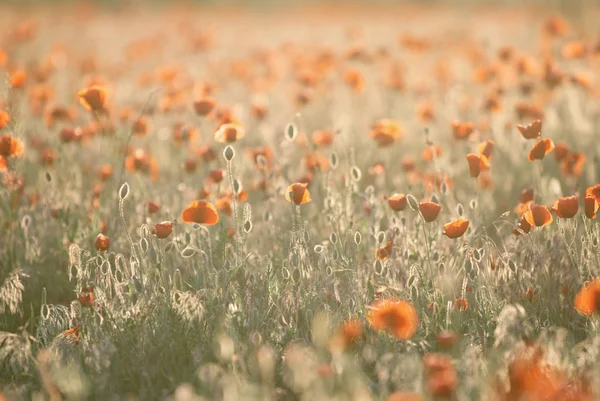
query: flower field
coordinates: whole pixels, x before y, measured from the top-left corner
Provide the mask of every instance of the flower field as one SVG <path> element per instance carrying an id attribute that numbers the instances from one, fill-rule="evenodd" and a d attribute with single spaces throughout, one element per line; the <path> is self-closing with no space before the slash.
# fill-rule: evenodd
<path id="1" fill-rule="evenodd" d="M 599 401 L 600 393 L 600 228 L 596 218 L 600 202 L 600 7 L 596 1 L 484 5 L 472 2 L 255 3 L 131 2 L 0 5 L 0 317 L 0 400 L 150 400 L 557 401 Z"/>

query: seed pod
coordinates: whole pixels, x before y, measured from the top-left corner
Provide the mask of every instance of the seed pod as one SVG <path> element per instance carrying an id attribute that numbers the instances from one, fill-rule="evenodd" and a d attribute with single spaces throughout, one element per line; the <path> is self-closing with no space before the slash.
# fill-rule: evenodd
<path id="1" fill-rule="evenodd" d="M 120 200 L 124 200 L 129 194 L 130 188 L 129 189 L 129 184 L 126 182 L 120 187 L 119 192 L 119 198 Z"/>
<path id="2" fill-rule="evenodd" d="M 297 130 L 296 126 L 292 123 L 288 123 L 285 129 L 285 133 L 286 137 L 289 141 L 294 141 L 297 135 Z"/>
<path id="3" fill-rule="evenodd" d="M 235 157 L 235 151 L 233 147 L 229 145 L 224 149 L 223 153 L 223 157 L 229 162 Z"/>

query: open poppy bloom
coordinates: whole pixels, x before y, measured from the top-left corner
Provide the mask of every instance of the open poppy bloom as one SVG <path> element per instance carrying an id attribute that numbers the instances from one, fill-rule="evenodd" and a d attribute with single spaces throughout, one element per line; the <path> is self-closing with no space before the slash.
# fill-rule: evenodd
<path id="1" fill-rule="evenodd" d="M 526 125 L 517 125 L 517 128 L 525 139 L 538 139 L 541 135 L 542 122 L 539 118 L 531 123 Z"/>
<path id="2" fill-rule="evenodd" d="M 3 110 L 0 110 L 0 129 L 3 129 L 7 127 L 9 122 L 10 122 L 10 116 L 8 112 Z"/>
<path id="3" fill-rule="evenodd" d="M 583 173 L 583 169 L 586 161 L 586 158 L 584 154 L 580 152 L 570 152 L 560 161 L 560 166 L 562 173 L 566 176 L 580 177 Z"/>
<path id="4" fill-rule="evenodd" d="M 215 131 L 214 135 L 215 141 L 221 143 L 231 143 L 241 139 L 245 136 L 245 130 L 243 126 L 239 124 L 235 123 L 227 123 L 222 125 Z"/>
<path id="5" fill-rule="evenodd" d="M 428 162 L 432 161 L 437 158 L 441 156 L 442 152 L 442 150 L 440 146 L 436 144 L 433 144 L 428 146 L 423 150 L 422 155 L 422 160 Z"/>
<path id="6" fill-rule="evenodd" d="M 157 213 L 160 209 L 160 205 L 157 202 L 150 200 L 145 203 L 146 209 L 149 214 L 153 214 Z"/>
<path id="7" fill-rule="evenodd" d="M 555 152 L 554 150 L 555 159 L 560 162 L 561 161 L 565 159 L 570 152 L 568 145 L 564 144 L 565 143 L 555 144 Z"/>
<path id="8" fill-rule="evenodd" d="M 189 223 L 194 223 L 206 225 L 212 225 L 216 224 L 219 220 L 219 216 L 217 210 L 214 205 L 206 201 L 200 200 L 195 200 L 186 207 L 182 213 L 182 218 L 184 222 Z"/>
<path id="9" fill-rule="evenodd" d="M 95 241 L 95 249 L 99 251 L 107 251 L 110 245 L 110 241 L 109 237 L 103 234 L 98 234 Z"/>
<path id="10" fill-rule="evenodd" d="M 451 122 L 451 126 L 455 139 L 468 139 L 470 135 L 474 132 L 475 126 L 472 122 Z"/>
<path id="11" fill-rule="evenodd" d="M 385 246 L 381 248 L 377 248 L 375 252 L 375 258 L 381 260 L 385 260 L 391 255 L 392 249 L 392 241 L 388 241 Z"/>
<path id="12" fill-rule="evenodd" d="M 537 160 L 541 160 L 554 149 L 554 142 L 550 139 L 546 138 L 540 140 L 533 146 L 528 155 L 528 160 L 531 161 Z"/>
<path id="13" fill-rule="evenodd" d="M 388 198 L 388 203 L 391 209 L 397 212 L 402 211 L 406 208 L 407 204 L 407 198 L 405 194 L 394 194 Z"/>
<path id="14" fill-rule="evenodd" d="M 106 105 L 106 99 L 107 97 L 105 88 L 99 85 L 94 85 L 86 89 L 81 90 L 78 94 L 81 104 L 88 110 L 96 112 L 100 112 L 105 111 Z"/>
<path id="15" fill-rule="evenodd" d="M 332 144 L 334 139 L 334 136 L 332 132 L 327 130 L 317 130 L 313 132 L 312 136 L 312 140 L 314 144 L 318 147 L 324 147 L 328 146 Z"/>
<path id="16" fill-rule="evenodd" d="M 448 356 L 441 354 L 426 354 L 423 359 L 423 364 L 426 371 L 426 386 L 427 390 L 433 397 L 443 399 L 448 399 L 452 398 L 457 386 L 458 376 L 452 360 Z"/>
<path id="17" fill-rule="evenodd" d="M 336 349 L 342 351 L 354 348 L 365 336 L 363 324 L 359 319 L 351 319 L 342 323 L 338 329 L 337 332 L 332 338 L 330 342 L 330 349 Z"/>
<path id="18" fill-rule="evenodd" d="M 553 222 L 552 214 L 551 213 L 546 206 L 542 205 L 531 204 L 530 209 L 525 213 L 523 215 L 527 222 L 533 227 L 543 227 L 548 225 Z"/>
<path id="19" fill-rule="evenodd" d="M 18 70 L 13 73 L 12 74 L 10 80 L 10 87 L 15 89 L 19 89 L 24 87 L 26 83 L 27 79 L 27 74 L 22 70 Z"/>
<path id="20" fill-rule="evenodd" d="M 166 238 L 172 233 L 173 229 L 173 222 L 171 221 L 163 221 L 163 222 L 155 224 L 154 228 L 152 230 L 152 234 L 156 236 L 157 238 L 162 239 Z"/>
<path id="21" fill-rule="evenodd" d="M 574 304 L 575 309 L 579 312 L 587 316 L 591 316 L 593 314 L 600 314 L 600 278 L 597 278 L 586 284 L 581 290 L 580 290 L 576 296 Z"/>
<path id="22" fill-rule="evenodd" d="M 159 167 L 154 158 L 143 149 L 139 148 L 129 153 L 125 160 L 125 166 L 128 171 L 133 172 L 140 172 L 145 174 L 149 174 L 152 179 L 155 180 L 158 178 L 159 171 Z"/>
<path id="23" fill-rule="evenodd" d="M 492 152 L 496 143 L 492 140 L 486 140 L 488 141 L 483 142 L 478 145 L 478 153 L 484 156 L 489 160 L 487 161 L 491 160 Z"/>
<path id="24" fill-rule="evenodd" d="M 594 196 L 590 194 L 586 194 L 585 198 L 584 199 L 584 210 L 585 214 L 588 219 L 594 219 L 596 218 L 596 214 L 599 208 L 599 204 Z"/>
<path id="25" fill-rule="evenodd" d="M 370 308 L 367 319 L 372 329 L 378 331 L 387 331 L 399 340 L 407 340 L 414 336 L 418 327 L 418 317 L 417 312 L 413 305 L 406 301 L 395 299 L 383 299 L 375 302 Z"/>
<path id="26" fill-rule="evenodd" d="M 596 184 L 596 185 L 586 188 L 586 195 L 590 195 L 594 197 L 597 201 L 600 201 L 600 184 Z"/>
<path id="27" fill-rule="evenodd" d="M 578 198 L 577 194 L 572 196 L 559 198 L 554 204 L 553 209 L 560 218 L 571 218 L 575 216 L 579 208 Z"/>
<path id="28" fill-rule="evenodd" d="M 233 211 L 232 209 L 231 202 L 231 198 L 228 196 L 224 196 L 217 198 L 215 201 L 215 207 L 220 211 L 224 213 L 228 216 L 231 216 Z"/>
<path id="29" fill-rule="evenodd" d="M 421 215 L 426 222 L 432 222 L 436 219 L 439 214 L 441 210 L 441 206 L 434 202 L 429 201 L 419 202 L 419 210 Z"/>
<path id="30" fill-rule="evenodd" d="M 5 134 L 0 136 L 0 156 L 7 158 L 12 157 L 21 157 L 24 153 L 24 147 L 22 142 L 17 138 L 9 134 Z"/>
<path id="31" fill-rule="evenodd" d="M 299 205 L 305 204 L 311 201 L 310 194 L 307 188 L 309 184 L 297 182 L 287 187 L 285 195 L 285 199 L 289 202 Z"/>
<path id="32" fill-rule="evenodd" d="M 521 231 L 526 234 L 530 232 L 533 227 L 532 226 L 527 220 L 525 216 L 526 212 L 522 214 L 521 219 L 518 225 L 512 230 L 513 234 L 517 235 L 521 235 Z"/>
<path id="33" fill-rule="evenodd" d="M 469 166 L 470 176 L 475 178 L 479 176 L 482 171 L 489 169 L 490 165 L 489 161 L 485 155 L 479 154 L 470 153 L 466 155 Z"/>
<path id="34" fill-rule="evenodd" d="M 194 102 L 193 106 L 196 113 L 201 116 L 205 116 L 209 114 L 214 108 L 216 104 L 216 100 L 214 99 L 215 98 L 205 97 Z"/>
<path id="35" fill-rule="evenodd" d="M 527 188 L 522 190 L 519 196 L 519 200 L 520 202 L 525 204 L 534 200 L 534 189 L 532 188 Z"/>
<path id="36" fill-rule="evenodd" d="M 466 231 L 469 225 L 469 221 L 464 219 L 460 218 L 452 222 L 444 225 L 444 233 L 448 238 L 455 239 L 461 237 Z"/>
<path id="37" fill-rule="evenodd" d="M 404 136 L 404 130 L 400 123 L 393 119 L 382 119 L 375 122 L 369 134 L 371 138 L 372 138 L 377 142 L 379 147 L 385 147 L 390 145 L 403 136 Z"/>

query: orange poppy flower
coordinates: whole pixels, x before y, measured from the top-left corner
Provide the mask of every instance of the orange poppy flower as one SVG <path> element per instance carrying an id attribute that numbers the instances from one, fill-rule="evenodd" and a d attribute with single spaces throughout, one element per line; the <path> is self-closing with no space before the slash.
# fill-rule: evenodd
<path id="1" fill-rule="evenodd" d="M 456 298 L 454 302 L 454 309 L 461 311 L 466 311 L 468 308 L 468 300 L 465 298 Z"/>
<path id="2" fill-rule="evenodd" d="M 382 119 L 375 122 L 369 134 L 377 143 L 379 147 L 386 147 L 390 145 L 396 141 L 404 136 L 404 129 L 398 121 L 391 119 Z"/>
<path id="3" fill-rule="evenodd" d="M 110 238 L 105 235 L 101 233 L 96 237 L 95 244 L 95 249 L 99 251 L 107 251 L 110 245 Z"/>
<path id="4" fill-rule="evenodd" d="M 212 147 L 208 145 L 202 145 L 196 149 L 195 152 L 203 161 L 208 162 L 214 161 L 216 158 L 216 153 Z"/>
<path id="5" fill-rule="evenodd" d="M 561 160 L 560 166 L 562 173 L 566 176 L 580 177 L 583 173 L 583 169 L 586 161 L 586 158 L 584 154 L 580 152 L 570 152 Z"/>
<path id="6" fill-rule="evenodd" d="M 545 205 L 540 205 L 532 204 L 527 212 L 523 214 L 524 217 L 529 224 L 533 227 L 543 227 L 548 225 L 553 222 L 552 214 Z"/>
<path id="7" fill-rule="evenodd" d="M 3 129 L 7 127 L 9 122 L 11 119 L 11 118 L 8 112 L 3 110 L 0 110 L 0 129 Z"/>
<path id="8" fill-rule="evenodd" d="M 68 344 L 72 346 L 76 346 L 79 345 L 80 339 L 80 324 L 77 324 L 76 326 L 70 329 L 66 330 L 62 332 L 56 337 L 54 341 L 58 341 L 59 342 Z"/>
<path id="9" fill-rule="evenodd" d="M 466 155 L 469 166 L 470 176 L 475 178 L 479 176 L 481 171 L 484 171 L 490 168 L 490 163 L 486 156 L 479 154 L 470 153 Z"/>
<path id="10" fill-rule="evenodd" d="M 150 130 L 150 126 L 148 120 L 146 116 L 141 116 L 133 122 L 133 130 L 134 134 L 138 137 L 141 137 L 147 135 Z"/>
<path id="11" fill-rule="evenodd" d="M 317 170 L 326 171 L 328 170 L 330 166 L 328 158 L 321 153 L 317 152 L 309 152 L 304 157 L 304 163 L 306 168 L 313 173 L 317 171 Z"/>
<path id="12" fill-rule="evenodd" d="M 219 220 L 219 216 L 217 210 L 214 205 L 206 201 L 200 200 L 196 200 L 191 202 L 182 213 L 182 218 L 184 222 L 189 223 L 194 223 L 206 225 L 212 225 L 216 224 Z"/>
<path id="13" fill-rule="evenodd" d="M 351 319 L 342 323 L 331 340 L 330 345 L 330 349 L 337 349 L 343 351 L 356 347 L 361 340 L 365 338 L 364 327 L 361 321 L 357 319 Z"/>
<path id="14" fill-rule="evenodd" d="M 333 143 L 334 137 L 333 133 L 331 131 L 323 130 L 318 130 L 313 132 L 312 136 L 312 140 L 314 144 L 318 147 L 325 147 L 329 146 Z"/>
<path id="15" fill-rule="evenodd" d="M 571 59 L 580 58 L 584 57 L 586 53 L 586 48 L 584 43 L 580 41 L 572 41 L 563 45 L 561 53 L 562 53 L 563 58 L 567 59 Z"/>
<path id="16" fill-rule="evenodd" d="M 5 172 L 8 170 L 8 166 L 7 161 L 5 157 L 0 155 L 0 172 Z"/>
<path id="17" fill-rule="evenodd" d="M 578 198 L 577 194 L 572 196 L 559 198 L 554 204 L 553 209 L 557 214 L 561 218 L 571 218 L 575 216 L 579 208 Z"/>
<path id="18" fill-rule="evenodd" d="M 391 209 L 397 212 L 402 211 L 406 208 L 407 204 L 407 198 L 405 194 L 392 194 L 388 199 L 388 203 Z"/>
<path id="19" fill-rule="evenodd" d="M 190 143 L 194 141 L 199 135 L 198 129 L 179 123 L 177 123 L 173 126 L 172 137 L 173 140 L 176 145 L 180 145 L 184 143 Z"/>
<path id="20" fill-rule="evenodd" d="M 150 200 L 145 203 L 146 209 L 149 214 L 153 214 L 158 213 L 159 209 L 160 211 L 160 206 L 157 202 Z"/>
<path id="21" fill-rule="evenodd" d="M 245 130 L 243 126 L 239 124 L 235 123 L 227 123 L 222 125 L 215 131 L 214 136 L 216 142 L 223 143 L 231 143 L 241 139 L 246 135 Z"/>
<path id="22" fill-rule="evenodd" d="M 382 299 L 375 302 L 370 308 L 367 319 L 372 329 L 378 331 L 387 331 L 398 339 L 407 340 L 414 336 L 418 327 L 418 317 L 417 312 L 413 305 L 406 301 L 395 299 Z"/>
<path id="23" fill-rule="evenodd" d="M 534 189 L 532 188 L 528 188 L 522 190 L 519 196 L 519 201 L 522 203 L 527 203 L 533 201 L 534 197 Z"/>
<path id="24" fill-rule="evenodd" d="M 216 101 L 214 98 L 206 97 L 205 97 L 194 102 L 193 106 L 196 113 L 201 116 L 207 116 L 214 109 L 216 105 Z"/>
<path id="25" fill-rule="evenodd" d="M 385 246 L 385 247 L 381 248 L 377 248 L 375 252 L 375 258 L 381 260 L 386 260 L 390 255 L 391 257 L 392 249 L 392 245 L 393 245 L 392 241 L 388 241 Z"/>
<path id="26" fill-rule="evenodd" d="M 184 160 L 183 166 L 186 173 L 194 173 L 197 167 L 197 161 L 193 159 L 188 158 Z"/>
<path id="27" fill-rule="evenodd" d="M 584 208 L 585 214 L 588 219 L 594 219 L 596 218 L 596 214 L 599 208 L 599 205 L 596 199 L 593 195 L 589 194 L 587 194 L 584 199 Z"/>
<path id="28" fill-rule="evenodd" d="M 512 230 L 513 234 L 517 235 L 521 235 L 521 231 L 527 234 L 530 232 L 533 227 L 532 226 L 527 220 L 524 212 L 521 217 L 521 219 L 518 225 Z"/>
<path id="29" fill-rule="evenodd" d="M 586 195 L 590 195 L 594 197 L 597 201 L 600 201 L 600 184 L 596 184 L 596 185 L 589 187 L 586 190 Z"/>
<path id="30" fill-rule="evenodd" d="M 11 74 L 10 83 L 10 87 L 13 88 L 17 89 L 22 88 L 25 86 L 27 77 L 25 71 L 21 70 L 17 70 Z"/>
<path id="31" fill-rule="evenodd" d="M 419 202 L 419 210 L 421 215 L 426 222 L 432 222 L 436 219 L 439 214 L 441 210 L 441 206 L 434 202 L 429 201 Z"/>
<path id="32" fill-rule="evenodd" d="M 78 294 L 77 299 L 80 304 L 85 307 L 92 307 L 94 303 L 94 296 L 93 287 L 89 286 L 85 289 L 82 289 L 80 293 Z"/>
<path id="33" fill-rule="evenodd" d="M 541 133 L 542 126 L 542 122 L 539 118 L 531 123 L 526 125 L 517 125 L 517 128 L 525 139 L 536 139 L 540 137 Z"/>
<path id="34" fill-rule="evenodd" d="M 440 146 L 436 144 L 435 144 L 428 146 L 423 150 L 422 155 L 422 160 L 427 162 L 431 162 L 432 161 L 436 158 L 440 157 L 442 153 L 442 150 Z"/>
<path id="35" fill-rule="evenodd" d="M 364 89 L 365 83 L 364 78 L 361 73 L 357 70 L 352 69 L 345 72 L 344 76 L 344 80 L 347 85 L 356 93 L 360 93 Z"/>
<path id="36" fill-rule="evenodd" d="M 469 226 L 469 221 L 460 218 L 452 222 L 444 225 L 444 233 L 448 238 L 455 239 L 461 237 L 466 231 Z"/>
<path id="37" fill-rule="evenodd" d="M 136 149 L 127 156 L 125 160 L 125 166 L 128 171 L 133 172 L 139 172 L 149 174 L 153 180 L 156 180 L 158 177 L 159 168 L 154 158 L 149 155 L 145 150 L 141 149 Z"/>
<path id="38" fill-rule="evenodd" d="M 541 160 L 554 149 L 554 142 L 550 139 L 546 138 L 540 140 L 533 146 L 528 155 L 528 160 L 531 161 L 537 160 Z"/>
<path id="39" fill-rule="evenodd" d="M 421 122 L 427 122 L 431 121 L 435 119 L 435 110 L 432 102 L 428 101 L 426 101 L 420 104 L 419 104 L 416 111 L 417 117 Z"/>
<path id="40" fill-rule="evenodd" d="M 106 102 L 107 96 L 105 88 L 99 85 L 94 85 L 90 87 L 82 90 L 78 94 L 81 104 L 88 110 L 96 112 L 101 112 L 105 111 L 106 107 Z"/>
<path id="41" fill-rule="evenodd" d="M 460 122 L 456 121 L 451 123 L 451 127 L 455 138 L 460 140 L 461 139 L 468 139 L 470 135 L 475 131 L 475 125 L 471 122 Z"/>
<path id="42" fill-rule="evenodd" d="M 311 201 L 310 194 L 307 188 L 309 184 L 297 182 L 287 187 L 285 195 L 285 199 L 289 202 L 299 205 L 305 204 Z"/>
<path id="43" fill-rule="evenodd" d="M 539 105 L 531 103 L 524 102 L 520 102 L 515 105 L 515 110 L 519 119 L 527 118 L 540 119 L 545 115 L 542 109 Z"/>
<path id="44" fill-rule="evenodd" d="M 162 239 L 166 238 L 172 233 L 173 229 L 173 222 L 171 221 L 163 221 L 163 222 L 155 224 L 154 228 L 152 230 L 152 234 L 156 236 L 157 238 Z"/>
<path id="45" fill-rule="evenodd" d="M 0 136 L 0 155 L 6 158 L 13 157 L 21 157 L 24 153 L 24 146 L 22 142 L 17 138 L 11 135 L 8 134 Z"/>
<path id="46" fill-rule="evenodd" d="M 449 330 L 440 332 L 437 336 L 437 340 L 438 346 L 442 349 L 451 349 L 458 343 L 460 339 L 460 335 L 456 332 Z"/>
<path id="47" fill-rule="evenodd" d="M 485 156 L 490 162 L 491 158 L 493 149 L 494 149 L 495 143 L 493 140 L 488 140 L 484 142 L 483 142 L 478 145 L 478 149 L 477 151 L 479 154 Z"/>
<path id="48" fill-rule="evenodd" d="M 214 169 L 209 172 L 209 181 L 216 184 L 217 184 L 223 181 L 224 173 L 223 169 L 222 169 L 216 168 L 218 169 Z"/>
<path id="49" fill-rule="evenodd" d="M 574 306 L 577 311 L 587 316 L 591 316 L 593 314 L 600 314 L 600 278 L 597 278 L 583 286 L 576 296 L 574 303 Z"/>
<path id="50" fill-rule="evenodd" d="M 533 201 L 531 200 L 524 203 L 518 203 L 514 210 L 517 215 L 520 216 L 521 216 L 528 211 Z"/>
<path id="51" fill-rule="evenodd" d="M 112 165 L 108 164 L 101 165 L 98 171 L 98 175 L 101 181 L 106 181 L 110 179 L 112 177 L 113 173 L 113 169 Z"/>
<path id="52" fill-rule="evenodd" d="M 232 214 L 231 198 L 227 196 L 223 196 L 218 198 L 215 200 L 215 206 L 217 210 L 221 211 L 227 215 L 227 216 L 231 216 Z"/>

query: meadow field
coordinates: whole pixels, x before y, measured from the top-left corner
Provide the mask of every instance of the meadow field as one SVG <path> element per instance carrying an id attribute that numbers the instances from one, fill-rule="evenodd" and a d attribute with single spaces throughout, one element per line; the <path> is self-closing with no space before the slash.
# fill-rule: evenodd
<path id="1" fill-rule="evenodd" d="M 569 3 L 393 2 L 194 3 L 82 2 L 0 4 L 0 401 L 14 400 L 437 401 L 600 401 L 600 229 L 596 217 L 600 200 L 600 4 L 594 0 Z"/>

